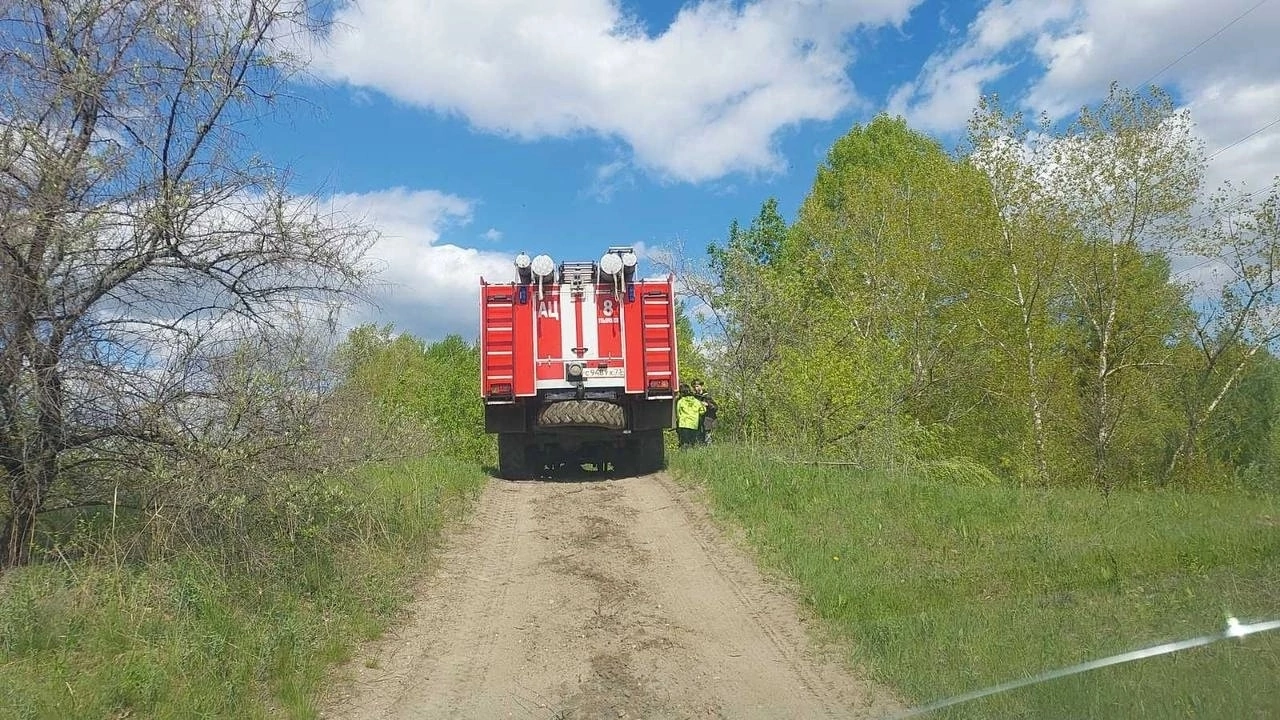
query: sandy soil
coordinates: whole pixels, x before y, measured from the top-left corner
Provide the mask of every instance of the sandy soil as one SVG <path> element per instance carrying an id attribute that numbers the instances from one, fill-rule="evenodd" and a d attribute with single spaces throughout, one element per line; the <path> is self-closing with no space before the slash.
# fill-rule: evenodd
<path id="1" fill-rule="evenodd" d="M 810 640 L 791 597 L 761 575 L 739 545 L 726 539 L 709 520 L 701 504 L 661 474 L 629 479 L 567 483 L 490 481 L 470 522 L 450 538 L 438 570 L 423 582 L 408 622 L 357 654 L 333 689 L 323 717 L 362 720 L 380 718 L 880 718 L 900 709 L 890 695 L 852 674 Z"/>

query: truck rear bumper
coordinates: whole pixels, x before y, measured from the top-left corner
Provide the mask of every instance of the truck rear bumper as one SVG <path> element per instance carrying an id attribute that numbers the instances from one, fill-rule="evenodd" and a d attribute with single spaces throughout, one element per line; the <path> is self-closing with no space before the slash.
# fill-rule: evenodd
<path id="1" fill-rule="evenodd" d="M 538 427 L 536 418 L 540 403 L 534 399 L 528 402 L 518 402 L 507 404 L 490 404 L 485 406 L 485 432 L 490 433 L 529 433 L 542 434 L 546 431 Z M 627 430 L 636 431 L 668 429 L 673 426 L 673 401 L 669 399 L 649 399 L 628 397 L 618 403 L 625 409 L 627 420 Z M 601 432 L 619 434 L 618 431 L 598 431 Z M 556 429 L 555 433 L 563 433 L 564 429 Z"/>

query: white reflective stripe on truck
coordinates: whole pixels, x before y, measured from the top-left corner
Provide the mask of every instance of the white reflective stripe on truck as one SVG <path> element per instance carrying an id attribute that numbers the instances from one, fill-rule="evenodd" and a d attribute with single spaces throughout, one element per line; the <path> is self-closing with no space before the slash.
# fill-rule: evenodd
<path id="1" fill-rule="evenodd" d="M 582 327 L 582 336 L 583 340 L 582 347 L 587 349 L 582 359 L 597 359 L 599 355 L 598 312 L 596 305 L 596 292 L 594 286 L 586 286 L 581 305 L 581 311 L 576 318 Z"/>
<path id="2" fill-rule="evenodd" d="M 561 359 L 567 362 L 571 358 L 575 357 L 572 350 L 577 344 L 576 311 L 570 284 L 566 283 L 559 286 L 559 316 L 561 335 Z"/>
<path id="3" fill-rule="evenodd" d="M 598 359 L 599 355 L 599 343 L 598 310 L 596 304 L 596 293 L 593 285 L 580 286 L 581 301 L 574 297 L 572 284 L 560 284 L 559 303 L 559 315 L 562 346 L 560 355 L 564 361 Z M 585 351 L 581 356 L 575 353 L 574 348 L 584 347 Z"/>

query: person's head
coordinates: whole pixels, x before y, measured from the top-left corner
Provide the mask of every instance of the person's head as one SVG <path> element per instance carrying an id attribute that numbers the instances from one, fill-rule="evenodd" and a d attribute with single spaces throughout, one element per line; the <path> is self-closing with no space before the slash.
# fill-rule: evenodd
<path id="1" fill-rule="evenodd" d="M 692 389 L 695 394 L 701 394 L 705 391 L 704 385 L 701 379 L 695 379 L 692 383 Z"/>
<path id="2" fill-rule="evenodd" d="M 690 386 L 686 383 L 680 383 L 679 388 L 679 393 L 682 395 L 690 395 L 691 393 Z"/>

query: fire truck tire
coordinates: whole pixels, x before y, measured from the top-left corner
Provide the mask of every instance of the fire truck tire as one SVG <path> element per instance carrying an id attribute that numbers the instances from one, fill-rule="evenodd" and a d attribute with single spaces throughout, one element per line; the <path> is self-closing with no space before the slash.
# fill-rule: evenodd
<path id="1" fill-rule="evenodd" d="M 626 425 L 625 410 L 620 406 L 609 402 L 597 400 L 566 400 L 547 405 L 539 412 L 538 425 L 544 427 L 597 427 L 622 430 Z"/>
<path id="2" fill-rule="evenodd" d="M 498 475 L 504 479 L 513 480 L 522 480 L 532 478 L 534 474 L 531 462 L 529 446 L 524 436 L 520 434 L 504 434 L 498 435 Z"/>

